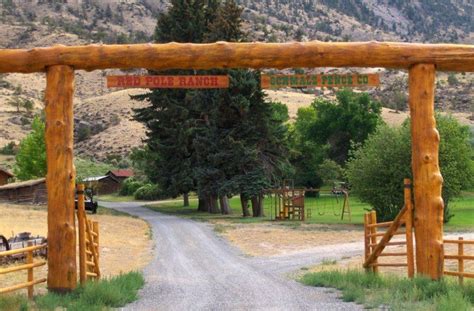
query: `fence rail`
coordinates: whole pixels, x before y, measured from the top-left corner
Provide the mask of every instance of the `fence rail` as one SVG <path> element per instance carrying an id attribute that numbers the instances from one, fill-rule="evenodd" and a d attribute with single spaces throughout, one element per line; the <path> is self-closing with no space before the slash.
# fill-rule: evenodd
<path id="1" fill-rule="evenodd" d="M 457 276 L 460 285 L 464 284 L 464 278 L 474 278 L 474 273 L 466 272 L 465 273 L 464 266 L 465 261 L 474 260 L 474 256 L 470 255 L 464 255 L 464 245 L 474 245 L 474 240 L 464 240 L 463 237 L 459 237 L 458 240 L 443 240 L 444 244 L 457 244 L 457 248 L 458 250 L 457 255 L 445 254 L 444 257 L 445 260 L 457 260 L 458 264 L 458 271 L 444 271 L 444 275 L 453 276 Z"/>
<path id="2" fill-rule="evenodd" d="M 28 297 L 32 300 L 34 293 L 34 285 L 41 283 L 46 282 L 46 278 L 34 279 L 34 269 L 42 266 L 46 265 L 46 262 L 37 262 L 35 263 L 33 259 L 35 251 L 47 248 L 47 244 L 33 246 L 32 242 L 28 242 L 28 247 L 24 248 L 7 251 L 0 253 L 0 257 L 4 257 L 13 255 L 26 253 L 26 263 L 18 266 L 14 266 L 7 268 L 0 269 L 0 274 L 7 274 L 18 271 L 27 270 L 27 282 L 3 288 L 0 288 L 0 294 L 7 293 L 22 289 L 27 288 L 28 292 Z"/>

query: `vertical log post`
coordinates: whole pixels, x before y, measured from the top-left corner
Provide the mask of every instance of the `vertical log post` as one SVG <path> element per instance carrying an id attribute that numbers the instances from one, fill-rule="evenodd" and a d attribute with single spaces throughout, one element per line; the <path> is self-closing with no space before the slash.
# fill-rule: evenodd
<path id="1" fill-rule="evenodd" d="M 28 297 L 30 300 L 33 299 L 34 293 L 34 287 L 33 282 L 34 280 L 33 267 L 29 268 L 28 267 L 27 276 L 27 282 L 31 284 L 32 285 L 29 285 L 27 289 L 28 293 Z M 26 260 L 26 264 L 33 264 L 33 251 L 31 250 L 29 250 L 26 255 L 27 255 Z M 32 247 L 33 245 L 33 243 L 31 241 L 27 243 L 28 247 Z"/>
<path id="2" fill-rule="evenodd" d="M 377 231 L 377 227 L 375 226 L 371 227 L 370 226 L 370 231 L 371 237 L 370 242 L 373 246 L 371 247 L 370 252 L 371 253 L 373 252 L 376 246 L 377 242 L 377 236 L 376 238 Z M 375 211 L 371 211 L 369 216 L 370 218 L 370 224 L 377 224 L 376 213 Z M 379 270 L 377 265 L 376 265 L 378 261 L 376 258 L 373 262 L 372 270 L 374 273 L 378 273 Z"/>
<path id="3" fill-rule="evenodd" d="M 458 277 L 459 284 L 462 285 L 464 284 L 464 275 L 463 277 L 464 269 L 464 258 L 463 260 L 464 252 L 464 248 L 463 237 L 459 237 L 460 244 L 459 242 L 458 245 L 458 272 L 460 273 Z"/>
<path id="4" fill-rule="evenodd" d="M 411 118 L 412 152 L 412 169 L 414 180 L 415 222 L 416 260 L 417 272 L 433 279 L 440 279 L 443 274 L 443 211 L 444 205 L 441 194 L 443 180 L 439 170 L 438 155 L 440 137 L 436 127 L 434 113 L 435 66 L 431 64 L 418 64 L 411 67 L 409 71 L 409 99 Z"/>
<path id="5" fill-rule="evenodd" d="M 77 212 L 79 241 L 79 254 L 80 276 L 80 282 L 83 286 L 87 280 L 86 248 L 85 225 L 85 199 L 84 194 L 85 188 L 84 184 L 78 184 L 77 186 L 78 208 Z"/>
<path id="6" fill-rule="evenodd" d="M 368 257 L 369 259 L 370 251 L 370 240 L 369 235 L 370 231 L 368 226 L 370 223 L 369 213 L 365 213 L 364 216 L 364 254 L 365 256 L 364 261 L 367 261 Z M 366 270 L 367 271 L 368 271 L 367 267 Z"/>
<path id="7" fill-rule="evenodd" d="M 414 257 L 413 234 L 413 211 L 411 189 L 411 179 L 404 179 L 404 200 L 406 208 L 405 224 L 406 230 L 406 239 L 407 259 L 407 263 L 408 277 L 413 279 L 414 275 Z"/>
<path id="8" fill-rule="evenodd" d="M 76 262 L 76 244 L 74 202 L 74 183 L 75 175 L 73 165 L 73 104 L 74 82 L 74 69 L 68 66 L 56 65 L 47 68 L 47 81 L 45 97 L 46 133 L 47 177 L 48 209 L 48 288 L 55 292 L 67 292 L 73 290 L 76 286 L 77 279 Z"/>

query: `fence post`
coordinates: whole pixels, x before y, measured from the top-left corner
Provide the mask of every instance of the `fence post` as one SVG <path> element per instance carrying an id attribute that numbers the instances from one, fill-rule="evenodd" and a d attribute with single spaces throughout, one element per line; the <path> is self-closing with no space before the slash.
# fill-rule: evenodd
<path id="1" fill-rule="evenodd" d="M 408 277 L 413 279 L 414 275 L 414 257 L 413 234 L 413 210 L 411 190 L 411 179 L 404 179 L 404 201 L 406 208 L 406 220 L 405 224 L 406 234 L 407 263 Z"/>
<path id="2" fill-rule="evenodd" d="M 34 291 L 34 286 L 32 283 L 34 280 L 33 267 L 29 267 L 27 273 L 27 282 L 32 284 L 28 286 L 28 297 L 29 299 L 33 299 Z M 28 251 L 27 252 L 26 263 L 29 264 L 33 264 L 33 252 L 34 251 L 30 250 Z M 33 246 L 33 244 L 30 240 L 27 244 L 28 248 L 29 247 Z"/>
<path id="3" fill-rule="evenodd" d="M 369 257 L 370 253 L 370 249 L 369 228 L 368 226 L 370 222 L 368 213 L 365 213 L 364 216 L 364 248 L 365 260 L 366 262 Z M 368 268 L 366 268 L 366 271 L 368 271 Z"/>
<path id="4" fill-rule="evenodd" d="M 464 275 L 463 277 L 464 269 L 464 258 L 463 260 L 464 252 L 464 248 L 463 237 L 459 237 L 458 250 L 458 272 L 461 274 L 458 276 L 459 284 L 462 285 L 463 285 L 464 281 Z"/>
<path id="5" fill-rule="evenodd" d="M 372 226 L 370 229 L 371 237 L 370 242 L 373 246 L 371 247 L 371 251 L 372 253 L 374 249 L 376 244 L 377 244 L 377 237 L 375 236 L 377 232 L 377 228 L 376 226 Z M 371 211 L 370 214 L 370 224 L 377 224 L 376 213 L 375 211 Z M 377 265 L 376 265 L 378 261 L 376 258 L 373 262 L 372 270 L 374 273 L 378 273 L 379 270 Z"/>
<path id="6" fill-rule="evenodd" d="M 86 257 L 86 252 L 85 229 L 85 222 L 84 224 L 85 217 L 85 213 L 84 192 L 85 188 L 84 184 L 78 184 L 77 187 L 78 205 L 77 216 L 78 220 L 79 238 L 79 254 L 80 276 L 80 282 L 83 286 L 87 280 Z"/>

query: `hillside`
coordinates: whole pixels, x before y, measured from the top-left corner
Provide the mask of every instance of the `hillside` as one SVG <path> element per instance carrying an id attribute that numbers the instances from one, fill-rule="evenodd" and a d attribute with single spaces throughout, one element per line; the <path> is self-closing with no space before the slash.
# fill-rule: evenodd
<path id="1" fill-rule="evenodd" d="M 474 43 L 472 15 L 473 7 L 470 1 L 458 0 L 429 1 L 367 0 L 332 1 L 290 0 L 269 1 L 257 0 L 238 0 L 245 8 L 243 14 L 244 28 L 250 40 L 269 41 L 308 40 L 337 41 L 383 40 L 425 42 L 439 42 Z M 27 48 L 60 44 L 70 45 L 96 43 L 126 43 L 151 42 L 157 15 L 167 8 L 168 1 L 141 0 L 68 0 L 66 5 L 63 1 L 43 0 L 5 0 L 0 3 L 0 48 Z M 145 104 L 130 101 L 129 94 L 137 94 L 146 90 L 116 91 L 105 88 L 105 76 L 110 73 L 123 74 L 120 70 L 88 72 L 76 72 L 75 114 L 76 122 L 76 151 L 78 155 L 103 159 L 117 154 L 126 155 L 132 147 L 140 145 L 145 135 L 144 127 L 132 120 L 132 109 Z M 41 110 L 45 83 L 44 75 L 0 74 L 0 148 L 11 141 L 17 142 L 29 132 L 32 115 Z M 449 75 L 438 74 L 436 105 L 438 109 L 454 112 L 462 117 L 463 122 L 472 125 L 473 121 L 468 119 L 472 105 L 474 76 L 470 74 Z M 368 90 L 375 97 L 383 101 L 387 107 L 402 109 L 406 106 L 406 72 L 380 70 L 374 69 L 382 75 L 382 84 L 380 88 Z M 312 95 L 284 90 L 280 92 L 270 92 L 270 98 L 287 103 L 293 116 L 296 112 L 295 107 L 309 104 L 315 95 L 330 97 L 335 96 L 333 90 L 308 90 Z M 30 111 L 19 109 L 11 103 L 26 101 L 34 103 Z M 403 120 L 403 114 L 383 113 L 389 119 Z M 326 72 L 335 71 L 327 67 Z"/>

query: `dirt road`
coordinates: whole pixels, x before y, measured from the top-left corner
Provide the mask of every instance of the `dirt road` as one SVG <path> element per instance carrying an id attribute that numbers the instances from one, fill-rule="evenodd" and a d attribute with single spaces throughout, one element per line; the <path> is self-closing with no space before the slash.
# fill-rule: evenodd
<path id="1" fill-rule="evenodd" d="M 139 206 L 141 203 L 114 203 L 100 202 L 102 206 L 109 207 L 138 216 L 149 222 L 152 228 L 155 247 L 152 261 L 144 271 L 146 284 L 138 301 L 124 308 L 124 310 L 362 310 L 360 306 L 337 299 L 338 294 L 328 289 L 306 287 L 289 278 L 286 273 L 307 265 L 316 264 L 324 259 L 331 258 L 337 259 L 362 252 L 362 244 L 356 243 L 348 244 L 330 252 L 325 248 L 318 249 L 292 256 L 276 256 L 269 258 L 248 258 L 214 233 L 210 225 L 176 217 L 161 214 Z"/>

